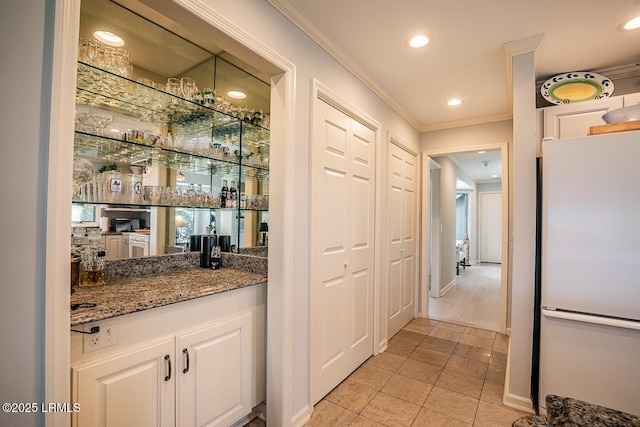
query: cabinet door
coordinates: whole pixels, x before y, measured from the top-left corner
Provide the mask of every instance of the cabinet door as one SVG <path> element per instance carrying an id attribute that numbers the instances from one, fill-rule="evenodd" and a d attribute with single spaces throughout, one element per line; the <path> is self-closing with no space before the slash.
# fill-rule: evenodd
<path id="1" fill-rule="evenodd" d="M 544 111 L 544 137 L 552 137 L 556 139 L 587 136 L 591 126 L 596 126 L 605 124 L 601 117 L 606 113 L 623 106 L 623 101 L 622 97 L 615 97 L 605 99 L 580 103 L 547 107 Z"/>
<path id="2" fill-rule="evenodd" d="M 625 107 L 634 105 L 639 104 L 640 104 L 640 93 L 635 93 L 633 94 L 624 95 L 623 97 L 624 105 Z"/>
<path id="3" fill-rule="evenodd" d="M 176 337 L 176 355 L 182 359 L 178 369 L 176 408 L 176 426 L 228 426 L 251 412 L 252 388 L 252 359 L 253 355 L 252 344 L 252 312 L 247 312 L 236 316 Z"/>
<path id="4" fill-rule="evenodd" d="M 72 368 L 72 385 L 73 401 L 79 403 L 81 410 L 74 414 L 74 427 L 113 427 L 132 426 L 141 427 L 174 426 L 174 403 L 175 389 L 173 377 L 177 374 L 173 356 L 174 348 L 174 339 L 168 339 L 164 341 Z"/>
<path id="5" fill-rule="evenodd" d="M 113 260 L 121 258 L 122 250 L 121 248 L 122 244 L 122 235 L 106 235 L 106 240 L 107 260 Z"/>

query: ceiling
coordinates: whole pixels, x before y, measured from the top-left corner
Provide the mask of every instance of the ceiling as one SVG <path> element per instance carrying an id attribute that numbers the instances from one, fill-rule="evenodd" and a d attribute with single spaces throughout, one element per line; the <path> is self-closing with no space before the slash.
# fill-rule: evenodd
<path id="1" fill-rule="evenodd" d="M 399 2 L 380 0 L 267 0 L 363 81 L 420 132 L 511 119 L 510 56 L 505 54 L 505 45 L 540 41 L 536 53 L 536 78 L 539 84 L 554 75 L 571 71 L 599 72 L 610 78 L 640 76 L 640 29 L 623 33 L 617 28 L 623 21 L 640 15 L 640 0 L 520 0 L 403 0 Z M 490 182 L 494 167 L 500 170 L 500 154 L 495 152 L 488 168 L 481 163 L 488 156 L 469 153 L 451 157 L 465 172 L 483 182 Z M 418 32 L 432 35 L 432 42 L 422 49 L 410 49 L 405 42 Z M 452 98 L 463 100 L 461 105 L 449 108 L 447 101 Z M 550 105 L 538 95 L 540 106 Z"/>
<path id="2" fill-rule="evenodd" d="M 126 0 L 118 0 L 118 3 L 108 0 L 83 0 L 81 6 L 79 37 L 83 39 L 93 39 L 93 33 L 97 30 L 105 30 L 117 34 L 125 40 L 123 48 L 129 52 L 131 62 L 134 68 L 131 78 L 135 80 L 142 77 L 150 79 L 157 83 L 165 83 L 169 77 L 190 77 L 195 79 L 199 89 L 214 88 L 218 93 L 223 95 L 229 90 L 241 90 L 247 94 L 247 98 L 238 101 L 227 97 L 231 103 L 248 106 L 268 113 L 270 109 L 270 78 L 239 59 L 232 56 L 217 44 L 215 40 L 155 15 L 147 18 L 141 16 L 144 12 L 139 3 Z M 137 6 L 140 10 L 133 12 Z M 218 61 L 213 60 L 217 55 Z"/>

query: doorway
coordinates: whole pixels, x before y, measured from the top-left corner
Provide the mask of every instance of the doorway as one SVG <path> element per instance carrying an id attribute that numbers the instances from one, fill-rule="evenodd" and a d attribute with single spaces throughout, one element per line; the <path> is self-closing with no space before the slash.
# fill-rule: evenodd
<path id="1" fill-rule="evenodd" d="M 420 292 L 421 316 L 506 333 L 507 305 L 507 251 L 508 163 L 507 142 L 479 147 L 466 147 L 457 151 L 423 151 L 423 187 L 426 191 L 423 197 L 423 254 L 421 262 L 423 274 Z M 491 237 L 493 256 L 490 263 L 485 262 L 482 239 Z M 492 212 L 482 205 L 481 199 L 490 194 Z M 485 168 L 499 171 L 490 174 L 502 179 L 487 179 L 483 172 Z M 458 235 L 461 229 L 467 231 L 462 238 Z M 435 162 L 438 168 L 428 167 Z M 488 234 L 488 225 L 494 226 Z M 461 204 L 461 194 L 465 195 Z"/>

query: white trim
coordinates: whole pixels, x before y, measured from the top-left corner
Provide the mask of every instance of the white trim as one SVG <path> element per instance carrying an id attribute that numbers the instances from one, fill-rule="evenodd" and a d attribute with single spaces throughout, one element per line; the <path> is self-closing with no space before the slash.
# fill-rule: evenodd
<path id="1" fill-rule="evenodd" d="M 301 410 L 294 414 L 291 420 L 291 427 L 302 427 L 310 420 L 312 409 L 309 404 L 300 409 Z"/>
<path id="2" fill-rule="evenodd" d="M 77 43 L 79 27 L 80 0 L 61 0 L 55 2 L 55 14 L 51 84 L 51 107 L 49 119 L 48 167 L 47 188 L 45 293 L 44 352 L 44 402 L 69 402 L 70 396 L 69 358 L 70 354 L 70 288 L 69 251 L 62 249 L 70 247 L 71 208 L 71 194 L 67 189 L 71 188 L 73 163 L 73 144 L 76 76 Z M 44 417 L 46 427 L 68 426 L 71 420 L 68 413 L 55 413 Z"/>
<path id="3" fill-rule="evenodd" d="M 530 397 L 517 395 L 510 393 L 508 388 L 510 383 L 509 379 L 510 375 L 510 359 L 508 356 L 507 361 L 505 379 L 502 403 L 506 406 L 515 409 L 525 412 L 530 413 L 534 413 L 533 407 L 533 403 Z M 511 352 L 511 339 L 509 339 L 508 354 L 512 353 Z"/>
<path id="4" fill-rule="evenodd" d="M 294 307 L 293 291 L 295 279 L 294 250 L 295 237 L 293 227 L 287 226 L 294 223 L 294 198 L 284 196 L 294 193 L 295 150 L 285 147 L 295 147 L 295 103 L 296 69 L 294 65 L 198 0 L 173 0 L 236 41 L 241 43 L 285 72 L 272 78 L 272 112 L 270 154 L 271 169 L 270 178 L 270 241 L 268 269 L 269 292 L 267 294 L 267 335 L 269 344 L 267 350 L 267 424 L 281 425 L 286 426 L 292 424 L 293 386 L 293 361 L 294 345 L 293 341 Z"/>
<path id="5" fill-rule="evenodd" d="M 446 285 L 440 290 L 440 294 L 439 297 L 441 297 L 443 296 L 450 290 L 455 286 L 457 285 L 457 279 L 454 278 L 453 280 Z"/>
<path id="6" fill-rule="evenodd" d="M 422 151 L 422 169 L 424 194 L 422 199 L 423 214 L 421 218 L 423 253 L 421 261 L 421 268 L 428 271 L 429 261 L 429 253 L 428 244 L 430 236 L 429 223 L 429 186 L 432 157 L 448 154 L 481 150 L 491 150 L 500 149 L 501 153 L 502 175 L 501 185 L 502 199 L 502 252 L 501 275 L 500 308 L 500 321 L 499 328 L 501 333 L 507 333 L 507 321 L 508 309 L 507 305 L 508 291 L 508 270 L 510 265 L 509 240 L 509 182 L 510 178 L 509 165 L 509 142 L 503 142 L 456 147 L 448 149 L 444 148 Z M 428 276 L 422 278 L 421 288 L 422 316 L 428 317 L 428 295 L 429 291 Z"/>

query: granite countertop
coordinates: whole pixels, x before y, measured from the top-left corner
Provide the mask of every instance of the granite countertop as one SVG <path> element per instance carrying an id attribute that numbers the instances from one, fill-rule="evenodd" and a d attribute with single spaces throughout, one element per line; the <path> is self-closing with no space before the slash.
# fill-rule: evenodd
<path id="1" fill-rule="evenodd" d="M 549 420 L 549 427 L 584 427 L 588 426 L 611 427 L 640 427 L 640 417 L 605 407 L 566 397 L 554 395 L 547 395 L 545 399 L 547 405 L 547 409 Z"/>
<path id="2" fill-rule="evenodd" d="M 80 308 L 71 311 L 71 326 L 97 321 L 206 296 L 244 287 L 266 283 L 267 275 L 226 268 L 215 270 L 195 267 L 161 273 L 113 279 L 107 285 L 96 287 L 76 287 L 71 296 L 71 304 L 84 303 L 95 303 L 96 307 Z"/>

